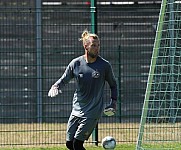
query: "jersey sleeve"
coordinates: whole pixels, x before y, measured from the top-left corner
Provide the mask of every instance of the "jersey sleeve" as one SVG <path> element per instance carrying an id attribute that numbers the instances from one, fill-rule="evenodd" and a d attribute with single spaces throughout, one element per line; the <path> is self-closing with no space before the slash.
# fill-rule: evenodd
<path id="1" fill-rule="evenodd" d="M 59 86 L 59 90 L 60 89 L 66 85 L 64 84 L 66 84 L 74 77 L 73 73 L 74 63 L 72 60 L 67 67 L 65 71 L 61 77 L 60 80 L 59 78 L 55 84 L 56 84 Z"/>
<path id="2" fill-rule="evenodd" d="M 110 87 L 111 91 L 111 98 L 115 100 L 117 100 L 117 85 L 114 73 L 113 74 L 113 70 L 111 65 L 108 61 L 108 64 L 106 72 L 106 80 L 108 83 Z"/>

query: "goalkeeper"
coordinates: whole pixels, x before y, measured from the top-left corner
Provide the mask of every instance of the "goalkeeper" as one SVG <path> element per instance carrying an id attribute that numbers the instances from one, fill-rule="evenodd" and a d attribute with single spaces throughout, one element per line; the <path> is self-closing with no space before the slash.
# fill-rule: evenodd
<path id="1" fill-rule="evenodd" d="M 62 92 L 62 88 L 73 78 L 77 79 L 76 80 L 76 90 L 73 97 L 73 107 L 68 121 L 67 128 L 66 145 L 69 150 L 86 150 L 83 146 L 85 140 L 88 140 L 100 117 L 103 111 L 108 116 L 114 115 L 116 109 L 117 91 L 117 86 L 114 74 L 110 63 L 99 55 L 100 47 L 100 40 L 96 34 L 89 33 L 86 29 L 82 34 L 81 41 L 83 42 L 83 46 L 85 50 L 85 54 L 74 59 L 70 62 L 61 78 L 56 82 L 52 86 L 48 93 L 48 96 L 53 97 L 57 95 Z M 104 88 L 105 84 L 105 81 L 107 81 L 110 87 L 111 94 L 110 103 L 106 108 L 104 108 L 103 97 Z"/>

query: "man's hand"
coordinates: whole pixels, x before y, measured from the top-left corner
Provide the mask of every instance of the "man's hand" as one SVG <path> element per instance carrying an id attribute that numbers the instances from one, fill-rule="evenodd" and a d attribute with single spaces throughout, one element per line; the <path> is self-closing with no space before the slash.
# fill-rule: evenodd
<path id="1" fill-rule="evenodd" d="M 107 106 L 104 110 L 104 114 L 107 116 L 113 116 L 116 112 L 116 102 L 118 101 L 111 99 L 110 105 Z"/>
<path id="2" fill-rule="evenodd" d="M 54 84 L 54 86 L 53 84 L 50 90 L 49 89 L 48 96 L 50 97 L 54 97 L 58 95 L 60 93 L 62 93 L 62 91 L 57 88 L 59 88 L 58 85 Z"/>

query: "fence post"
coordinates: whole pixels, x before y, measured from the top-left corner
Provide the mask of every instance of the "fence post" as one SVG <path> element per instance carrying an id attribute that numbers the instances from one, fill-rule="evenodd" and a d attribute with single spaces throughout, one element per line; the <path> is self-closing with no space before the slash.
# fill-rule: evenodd
<path id="1" fill-rule="evenodd" d="M 90 6 L 91 12 L 91 31 L 92 33 L 96 33 L 97 35 L 97 0 L 91 0 L 91 8 Z"/>
<path id="2" fill-rule="evenodd" d="M 36 0 L 36 42 L 37 58 L 37 121 L 38 123 L 42 123 L 42 61 L 41 63 L 42 59 L 41 56 L 42 50 L 41 52 L 42 47 L 42 43 L 41 39 L 42 41 L 41 32 L 41 5 L 42 1 L 40 0 Z"/>
<path id="3" fill-rule="evenodd" d="M 97 34 L 97 0 L 91 0 L 91 5 L 90 9 L 91 15 L 91 32 Z M 95 144 L 96 145 L 98 146 L 98 123 L 92 133 L 92 140 Z"/>
<path id="4" fill-rule="evenodd" d="M 121 57 L 121 47 L 119 44 L 118 51 L 118 96 L 119 94 L 118 99 L 118 108 L 119 114 L 118 112 L 120 124 L 122 122 L 121 117 L 121 61 L 120 63 Z"/>

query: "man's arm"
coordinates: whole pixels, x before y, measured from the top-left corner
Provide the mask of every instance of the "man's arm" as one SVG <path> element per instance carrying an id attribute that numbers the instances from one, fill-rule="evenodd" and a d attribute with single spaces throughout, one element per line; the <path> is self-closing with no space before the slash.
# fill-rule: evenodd
<path id="1" fill-rule="evenodd" d="M 113 71 L 112 66 L 109 64 L 108 70 L 106 75 L 106 79 L 110 87 L 111 93 L 111 97 L 110 104 L 106 107 L 104 111 L 105 115 L 110 116 L 114 115 L 116 111 L 117 99 L 117 85 L 115 77 Z"/>
<path id="2" fill-rule="evenodd" d="M 52 85 L 48 93 L 49 98 L 50 97 L 54 97 L 58 95 L 60 93 L 62 93 L 61 89 L 63 89 L 61 88 L 65 86 L 65 84 L 67 84 L 73 77 L 73 72 L 72 61 L 67 67 L 64 73 L 61 78 Z"/>

